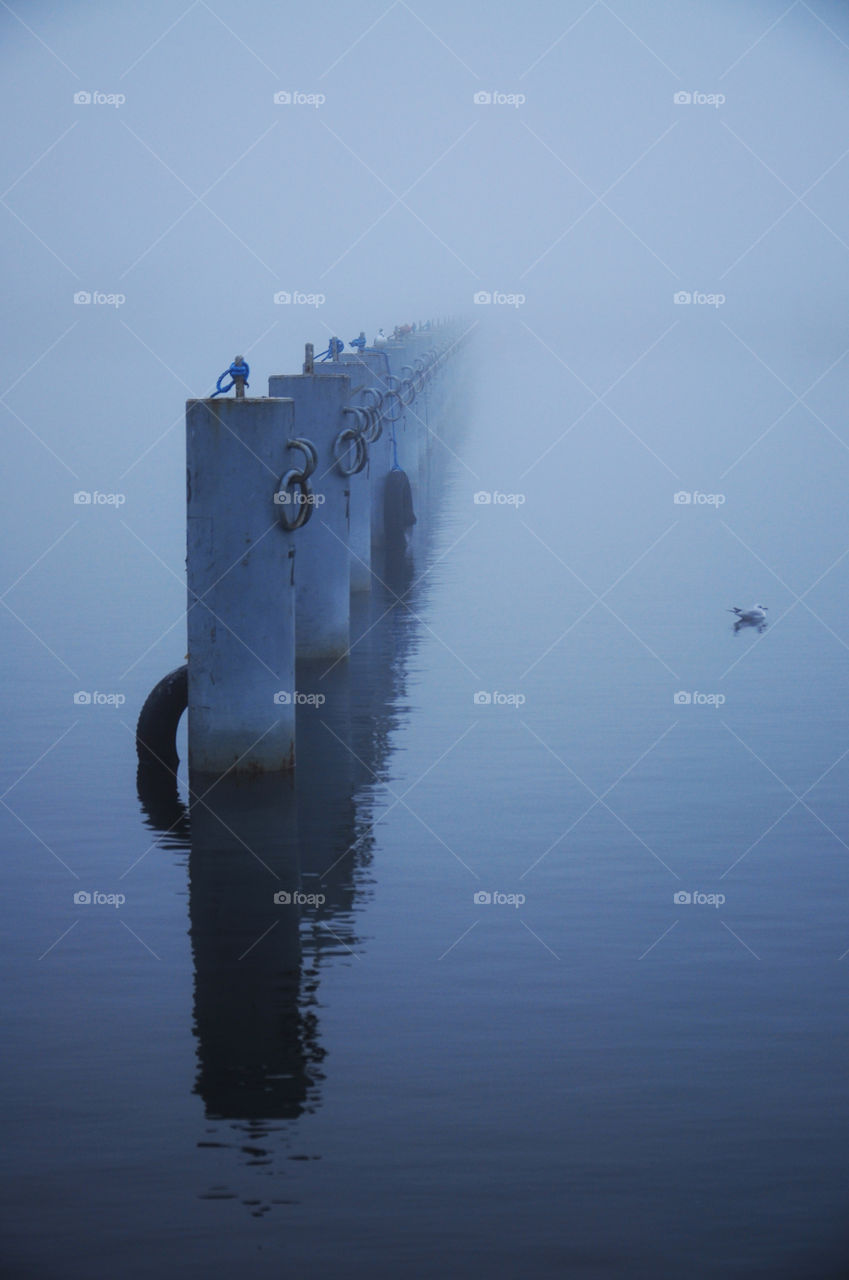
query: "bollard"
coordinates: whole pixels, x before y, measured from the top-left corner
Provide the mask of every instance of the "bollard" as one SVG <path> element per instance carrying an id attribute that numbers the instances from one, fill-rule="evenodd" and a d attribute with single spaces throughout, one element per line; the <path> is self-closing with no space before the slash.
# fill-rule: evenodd
<path id="1" fill-rule="evenodd" d="M 247 373 L 242 371 L 248 368 L 245 362 L 243 355 L 236 355 L 231 370 L 236 399 L 244 399 L 247 382 Z"/>
<path id="2" fill-rule="evenodd" d="M 294 555 L 297 536 L 286 532 L 279 521 L 280 507 L 274 504 L 281 475 L 294 465 L 285 443 L 294 435 L 294 407 L 291 401 L 245 398 L 189 400 L 186 413 L 187 447 L 188 704 L 190 768 L 197 772 L 219 774 L 229 770 L 257 773 L 291 768 L 294 763 L 294 708 L 274 696 L 294 689 Z"/>
<path id="3" fill-rule="evenodd" d="M 349 420 L 343 412 L 350 402 L 350 379 L 344 375 L 273 375 L 269 380 L 270 396 L 292 398 L 299 434 L 314 442 L 318 461 L 310 482 L 314 490 L 312 518 L 299 534 L 295 613 L 296 658 L 308 659 L 337 658 L 347 653 L 349 638 L 350 555 L 349 550 L 349 512 L 352 478 L 340 474 L 334 449 L 340 433 L 348 428 Z"/>

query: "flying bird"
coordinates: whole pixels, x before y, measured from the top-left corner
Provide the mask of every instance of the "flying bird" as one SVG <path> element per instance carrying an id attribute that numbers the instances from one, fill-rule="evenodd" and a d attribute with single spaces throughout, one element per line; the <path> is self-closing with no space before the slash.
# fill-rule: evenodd
<path id="1" fill-rule="evenodd" d="M 741 628 L 749 626 L 756 627 L 759 632 L 763 632 L 767 625 L 766 616 L 767 606 L 760 604 L 754 604 L 746 612 L 737 607 L 728 610 L 737 616 L 733 629 L 736 634 Z"/>

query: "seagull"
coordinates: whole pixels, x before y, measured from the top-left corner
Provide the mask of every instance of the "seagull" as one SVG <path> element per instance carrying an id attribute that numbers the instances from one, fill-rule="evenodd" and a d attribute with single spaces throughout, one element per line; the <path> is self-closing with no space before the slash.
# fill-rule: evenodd
<path id="1" fill-rule="evenodd" d="M 755 626 L 759 632 L 763 632 L 767 625 L 766 616 L 767 606 L 760 604 L 753 604 L 747 612 L 735 607 L 728 610 L 738 616 L 733 627 L 735 634 L 744 626 Z"/>
<path id="2" fill-rule="evenodd" d="M 385 335 L 382 327 L 378 332 L 374 340 L 374 346 L 380 346 L 385 344 L 388 340 Z"/>

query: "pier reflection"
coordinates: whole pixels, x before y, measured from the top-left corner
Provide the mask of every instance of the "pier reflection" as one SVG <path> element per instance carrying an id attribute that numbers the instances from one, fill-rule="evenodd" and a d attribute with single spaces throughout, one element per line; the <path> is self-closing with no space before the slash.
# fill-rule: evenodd
<path id="1" fill-rule="evenodd" d="M 194 1091 L 202 1097 L 207 1118 L 249 1121 L 297 1117 L 314 1103 L 323 1055 L 318 1043 L 315 1017 L 303 1003 L 300 935 L 303 894 L 300 875 L 295 795 L 292 779 L 284 775 L 211 779 L 191 776 L 190 930 L 195 968 L 195 1029 L 199 1067 Z"/>
<path id="2" fill-rule="evenodd" d="M 297 674 L 297 766 L 293 774 L 190 776 L 188 808 L 181 800 L 173 773 L 139 774 L 139 792 L 148 825 L 160 832 L 163 846 L 188 848 L 190 934 L 195 974 L 193 1030 L 197 1041 L 197 1070 L 192 1090 L 202 1101 L 207 1124 L 198 1145 L 230 1150 L 223 1178 L 233 1179 L 232 1150 L 242 1166 L 266 1166 L 266 1173 L 283 1172 L 277 1161 L 291 1156 L 297 1119 L 320 1106 L 326 1059 L 321 1040 L 319 993 L 322 965 L 349 961 L 363 950 L 355 911 L 370 896 L 374 824 L 385 806 L 392 733 L 404 716 L 406 666 L 417 632 L 414 601 L 408 596 L 415 577 L 411 552 L 376 563 L 375 590 L 352 597 L 351 652 L 343 661 L 299 666 Z M 228 1181 L 215 1184 L 204 1194 L 228 1198 L 237 1195 Z"/>

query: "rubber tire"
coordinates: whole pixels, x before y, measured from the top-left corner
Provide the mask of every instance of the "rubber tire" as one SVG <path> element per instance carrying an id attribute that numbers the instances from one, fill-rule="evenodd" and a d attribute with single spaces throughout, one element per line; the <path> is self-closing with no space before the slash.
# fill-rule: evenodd
<path id="1" fill-rule="evenodd" d="M 411 486 L 408 477 L 403 470 L 398 469 L 389 471 L 386 477 L 384 491 L 384 533 L 387 546 L 402 546 L 406 544 L 406 532 L 416 523 Z"/>
<path id="2" fill-rule="evenodd" d="M 150 763 L 176 772 L 179 762 L 176 745 L 176 735 L 179 722 L 188 702 L 187 663 L 168 674 L 155 686 L 144 703 L 137 723 L 136 744 L 140 764 Z"/>

